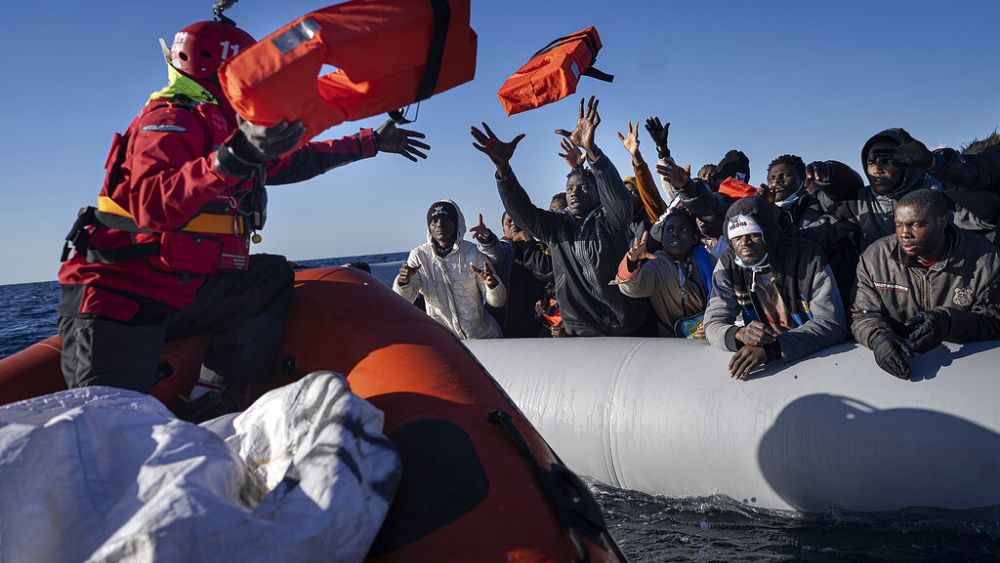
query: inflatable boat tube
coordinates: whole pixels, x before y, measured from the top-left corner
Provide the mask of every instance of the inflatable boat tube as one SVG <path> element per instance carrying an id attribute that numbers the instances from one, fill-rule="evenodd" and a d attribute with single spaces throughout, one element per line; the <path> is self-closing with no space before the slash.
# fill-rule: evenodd
<path id="1" fill-rule="evenodd" d="M 1000 506 L 1000 341 L 944 346 L 913 359 L 913 381 L 901 381 L 879 370 L 869 350 L 853 344 L 842 344 L 795 363 L 769 366 L 747 381 L 731 380 L 726 371 L 730 354 L 698 341 L 673 339 L 581 338 L 468 342 L 474 353 L 573 470 L 613 486 L 673 497 L 698 497 L 721 493 L 756 507 L 814 512 L 836 509 L 855 511 L 885 511 L 917 506 L 962 509 Z"/>
<path id="2" fill-rule="evenodd" d="M 568 470 L 467 349 L 450 332 L 367 273 L 348 268 L 324 268 L 299 271 L 279 364 L 280 380 L 289 381 L 316 370 L 332 370 L 345 374 L 353 390 L 385 413 L 384 433 L 398 446 L 404 475 L 390 512 L 368 556 L 371 561 L 449 561 L 460 560 L 515 561 L 619 560 L 617 547 L 607 533 L 599 507 L 584 485 Z M 54 337 L 0 361 L 0 404 L 62 388 L 58 338 Z M 195 380 L 207 337 L 169 342 L 161 361 L 169 374 L 152 392 L 170 407 L 178 393 L 186 392 Z"/>
<path id="3" fill-rule="evenodd" d="M 475 75 L 477 36 L 470 26 L 470 0 L 352 0 L 309 13 L 284 26 L 222 65 L 219 74 L 224 93 L 236 111 L 246 120 L 263 125 L 272 125 L 282 121 L 302 120 L 306 128 L 302 144 L 328 128 L 344 121 L 357 120 L 395 110 L 472 80 Z M 336 67 L 335 71 L 319 76 L 324 64 Z"/>
<path id="4" fill-rule="evenodd" d="M 536 108 L 562 99 L 576 92 L 577 84 L 583 75 L 610 82 L 614 77 L 599 71 L 592 66 L 602 45 L 596 28 L 592 26 L 573 34 L 555 40 L 533 55 L 531 59 L 506 80 L 499 90 L 497 95 L 507 114 L 512 115 Z"/>

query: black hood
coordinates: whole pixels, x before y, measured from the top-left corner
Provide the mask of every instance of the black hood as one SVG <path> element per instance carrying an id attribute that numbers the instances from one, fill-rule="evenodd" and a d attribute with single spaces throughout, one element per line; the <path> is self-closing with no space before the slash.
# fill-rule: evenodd
<path id="1" fill-rule="evenodd" d="M 861 152 L 862 168 L 870 186 L 872 182 L 867 172 L 867 156 L 870 146 L 876 142 L 888 142 L 898 146 L 915 139 L 902 128 L 891 128 L 882 131 L 871 137 L 864 145 Z M 924 183 L 927 174 L 924 170 L 916 168 L 907 168 L 900 185 L 887 195 L 897 199 L 906 193 Z"/>
<path id="2" fill-rule="evenodd" d="M 724 234 L 727 239 L 729 238 L 728 230 L 729 220 L 735 216 L 743 214 L 751 216 L 754 220 L 760 226 L 769 258 L 769 262 L 774 263 L 774 259 L 778 254 L 778 249 L 782 236 L 782 230 L 778 218 L 778 209 L 772 204 L 758 196 L 750 196 L 739 199 L 731 205 L 726 214 L 726 221 L 724 227 Z"/>
<path id="3" fill-rule="evenodd" d="M 718 164 L 711 178 L 712 187 L 717 190 L 719 185 L 728 178 L 732 177 L 742 182 L 746 183 L 750 183 L 750 162 L 748 157 L 741 151 L 734 149 L 728 151 Z"/>

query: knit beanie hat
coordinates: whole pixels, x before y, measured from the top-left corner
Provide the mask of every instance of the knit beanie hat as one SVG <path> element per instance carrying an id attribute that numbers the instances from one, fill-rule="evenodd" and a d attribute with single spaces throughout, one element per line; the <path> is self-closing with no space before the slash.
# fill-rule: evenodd
<path id="1" fill-rule="evenodd" d="M 723 159 L 719 163 L 715 171 L 712 176 L 712 183 L 717 186 L 723 181 L 729 178 L 734 178 L 739 181 L 748 183 L 750 180 L 750 162 L 748 157 L 743 152 L 734 149 L 727 152 Z"/>
<path id="2" fill-rule="evenodd" d="M 763 232 L 760 226 L 752 216 L 748 214 L 738 214 L 728 219 L 727 230 L 727 237 L 731 240 L 741 236 L 753 234 L 760 234 L 763 238 Z"/>
<path id="3" fill-rule="evenodd" d="M 429 225 L 434 218 L 441 216 L 449 216 L 458 225 L 458 212 L 454 205 L 449 202 L 444 201 L 440 201 L 434 203 L 427 212 L 427 224 Z"/>

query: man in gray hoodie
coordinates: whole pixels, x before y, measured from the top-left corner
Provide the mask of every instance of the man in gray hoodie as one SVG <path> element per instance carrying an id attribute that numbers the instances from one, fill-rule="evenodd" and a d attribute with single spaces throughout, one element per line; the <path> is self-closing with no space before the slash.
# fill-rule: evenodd
<path id="1" fill-rule="evenodd" d="M 711 344 L 735 352 L 729 364 L 729 373 L 733 378 L 744 379 L 753 370 L 775 360 L 792 361 L 844 340 L 847 335 L 845 313 L 834 276 L 821 250 L 814 242 L 785 235 L 779 226 L 777 209 L 761 197 L 753 196 L 739 199 L 726 213 L 725 233 L 731 244 L 718 261 L 713 274 L 713 292 L 704 317 L 705 334 Z M 734 325 L 738 314 L 742 317 L 745 327 Z"/>

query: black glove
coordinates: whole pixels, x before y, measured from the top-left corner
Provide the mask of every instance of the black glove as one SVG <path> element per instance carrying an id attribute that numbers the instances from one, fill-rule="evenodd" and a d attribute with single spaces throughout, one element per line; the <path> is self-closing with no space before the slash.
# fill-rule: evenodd
<path id="1" fill-rule="evenodd" d="M 888 158 L 893 165 L 899 168 L 917 168 L 926 170 L 929 169 L 934 161 L 933 153 L 921 142 L 917 140 L 912 140 L 902 144 L 894 149 L 884 149 L 872 151 L 872 156 L 876 158 Z"/>
<path id="2" fill-rule="evenodd" d="M 909 380 L 911 373 L 910 368 L 903 351 L 903 344 L 900 338 L 894 333 L 890 331 L 886 331 L 879 334 L 873 339 L 871 346 L 875 360 L 879 367 L 888 373 L 900 379 Z"/>
<path id="3" fill-rule="evenodd" d="M 648 117 L 645 123 L 645 127 L 657 148 L 658 156 L 662 158 L 669 158 L 671 154 L 668 146 L 669 122 L 662 126 L 659 117 Z"/>
<path id="4" fill-rule="evenodd" d="M 946 308 L 936 308 L 920 312 L 905 322 L 904 326 L 913 351 L 920 353 L 926 352 L 940 345 L 950 332 L 951 326 L 951 316 Z"/>
<path id="5" fill-rule="evenodd" d="M 226 175 L 241 178 L 248 178 L 260 164 L 294 148 L 299 142 L 305 129 L 300 120 L 292 123 L 282 122 L 270 127 L 253 124 L 239 118 L 239 131 L 216 152 L 216 167 Z"/>

